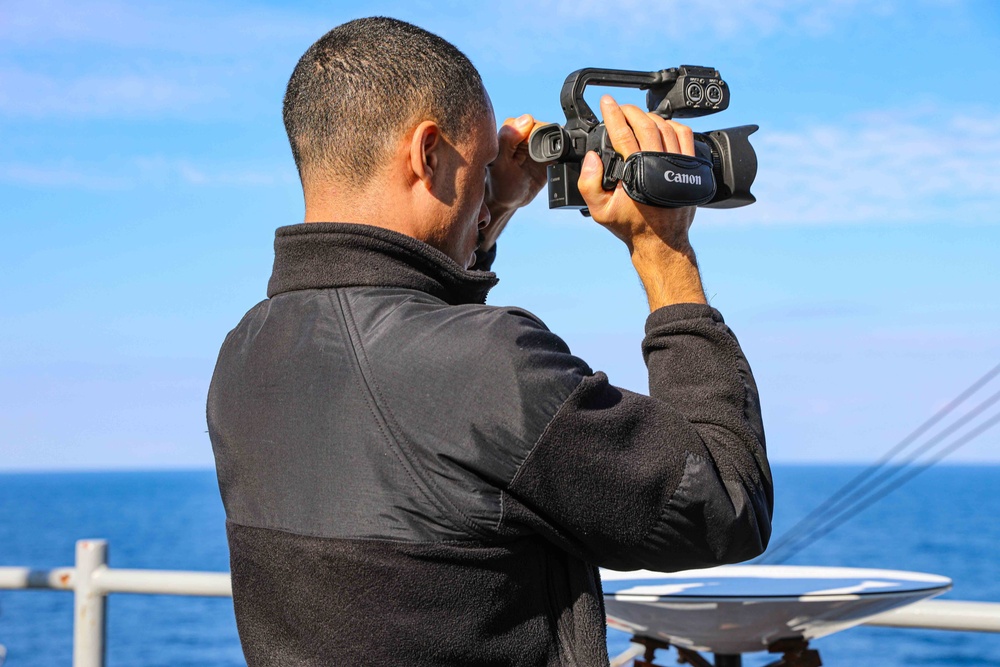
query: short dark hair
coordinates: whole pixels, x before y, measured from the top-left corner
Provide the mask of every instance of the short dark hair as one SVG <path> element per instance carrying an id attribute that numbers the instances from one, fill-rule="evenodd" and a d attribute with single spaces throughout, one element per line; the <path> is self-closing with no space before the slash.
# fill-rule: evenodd
<path id="1" fill-rule="evenodd" d="M 485 111 L 487 104 L 481 76 L 466 56 L 449 42 L 412 24 L 383 16 L 353 20 L 335 28 L 314 43 L 301 57 L 289 81 L 284 99 L 283 118 L 300 178 L 317 167 L 351 179 L 356 185 L 368 180 L 385 161 L 408 123 L 420 121 L 419 115 L 439 123 L 445 133 L 461 140 L 471 129 L 473 119 Z"/>

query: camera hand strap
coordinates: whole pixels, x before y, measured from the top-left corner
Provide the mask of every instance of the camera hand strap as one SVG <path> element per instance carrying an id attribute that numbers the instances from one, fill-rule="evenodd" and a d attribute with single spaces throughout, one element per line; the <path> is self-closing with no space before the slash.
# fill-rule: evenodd
<path id="1" fill-rule="evenodd" d="M 698 157 L 662 152 L 636 152 L 623 160 L 619 154 L 606 163 L 603 186 L 607 189 L 615 188 L 620 179 L 627 194 L 634 200 L 643 204 L 669 208 L 701 205 L 712 200 L 716 192 L 716 185 L 711 161 Z"/>

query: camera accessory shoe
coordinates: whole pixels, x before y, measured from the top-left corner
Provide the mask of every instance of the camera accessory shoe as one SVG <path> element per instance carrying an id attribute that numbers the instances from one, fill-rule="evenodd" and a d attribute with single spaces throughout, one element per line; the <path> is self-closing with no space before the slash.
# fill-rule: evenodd
<path id="1" fill-rule="evenodd" d="M 606 164 L 603 181 L 604 190 L 612 190 L 621 181 L 627 194 L 638 203 L 660 207 L 671 208 L 702 205 L 712 200 L 716 193 L 716 182 L 714 177 L 712 161 L 701 157 L 662 152 L 642 151 L 631 154 L 626 160 L 616 153 Z"/>

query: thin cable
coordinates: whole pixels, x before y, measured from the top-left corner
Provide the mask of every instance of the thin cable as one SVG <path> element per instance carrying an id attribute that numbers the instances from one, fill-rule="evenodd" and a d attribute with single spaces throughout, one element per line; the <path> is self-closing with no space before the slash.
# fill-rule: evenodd
<path id="1" fill-rule="evenodd" d="M 817 518 L 828 514 L 832 507 L 844 503 L 844 493 L 856 488 L 888 463 L 920 436 L 946 416 L 1000 373 L 1000 364 L 998 364 L 918 427 L 885 454 L 874 464 L 857 475 L 846 483 L 788 531 L 776 547 L 780 548 L 782 543 L 793 538 L 794 534 L 805 530 L 810 523 L 815 523 Z"/>
<path id="2" fill-rule="evenodd" d="M 1000 363 L 977 380 L 888 451 L 875 463 L 851 479 L 791 528 L 774 547 L 775 551 L 782 548 L 784 544 L 796 538 L 797 534 L 811 529 L 810 524 L 816 523 L 818 518 L 829 514 L 830 510 L 844 503 L 844 493 L 855 489 L 882 468 L 923 434 L 993 379 L 1000 374 Z M 758 562 L 764 562 L 769 559 L 766 553 Z"/>
<path id="3" fill-rule="evenodd" d="M 840 516 L 852 513 L 856 508 L 865 506 L 865 497 L 891 478 L 900 475 L 908 466 L 917 465 L 917 458 L 931 449 L 1000 400 L 1000 390 L 990 396 L 912 452 L 909 459 L 900 467 L 885 470 L 866 485 L 856 488 L 841 501 L 838 507 L 828 512 L 820 522 L 813 521 L 813 527 L 790 538 L 788 536 L 760 562 L 772 562 L 782 550 L 803 541 L 814 541 L 812 536 L 815 532 L 822 531 L 826 524 L 837 521 Z"/>
<path id="4" fill-rule="evenodd" d="M 931 467 L 945 457 L 971 441 L 1000 422 L 1000 413 L 998 413 L 964 435 L 960 437 L 939 452 L 936 457 L 924 465 L 911 467 L 908 473 L 891 484 L 878 491 L 868 498 L 868 502 L 857 510 L 860 511 L 881 499 L 910 480 Z M 828 523 L 819 531 L 813 534 L 813 538 L 809 542 L 792 547 L 787 555 L 773 562 L 779 564 L 783 563 L 814 541 L 823 537 L 848 519 L 851 515 L 843 515 L 840 521 Z"/>

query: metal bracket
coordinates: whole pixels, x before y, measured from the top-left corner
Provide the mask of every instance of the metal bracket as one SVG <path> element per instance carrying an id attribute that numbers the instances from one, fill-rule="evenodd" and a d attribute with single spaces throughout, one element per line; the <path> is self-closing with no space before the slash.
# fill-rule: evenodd
<path id="1" fill-rule="evenodd" d="M 642 661 L 636 658 L 633 663 L 634 667 L 658 667 L 652 662 L 655 658 L 655 651 L 658 649 L 670 649 L 670 643 L 660 640 L 636 635 L 632 637 L 632 642 L 646 647 Z"/>
<path id="2" fill-rule="evenodd" d="M 772 643 L 768 648 L 769 653 L 783 653 L 782 658 L 765 666 L 766 667 L 821 667 L 823 663 L 817 650 L 809 649 L 807 640 L 802 639 L 784 639 Z"/>
<path id="3" fill-rule="evenodd" d="M 694 651 L 675 646 L 678 653 L 678 662 L 681 664 L 689 664 L 694 666 L 692 667 L 712 667 L 712 665 L 703 657 L 698 653 Z"/>

